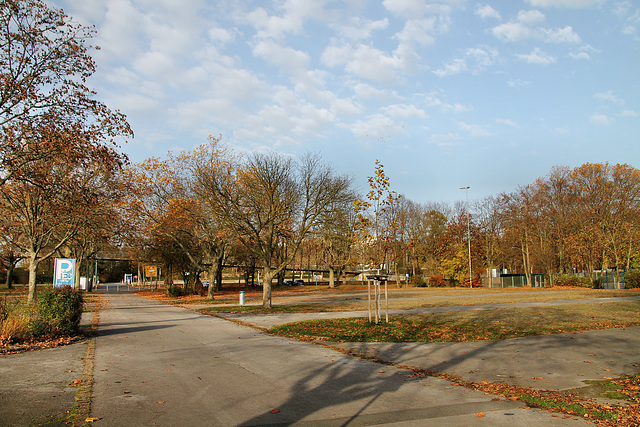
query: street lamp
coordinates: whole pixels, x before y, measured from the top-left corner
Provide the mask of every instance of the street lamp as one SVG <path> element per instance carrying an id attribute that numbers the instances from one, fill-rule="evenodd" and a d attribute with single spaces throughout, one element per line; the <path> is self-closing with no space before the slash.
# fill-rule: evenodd
<path id="1" fill-rule="evenodd" d="M 470 228 L 469 204 L 468 189 L 471 187 L 466 186 L 464 187 L 460 187 L 460 189 L 464 189 L 466 194 L 466 202 L 467 224 L 468 249 L 469 267 L 469 272 L 470 288 L 472 288 L 472 268 L 471 251 Z"/>

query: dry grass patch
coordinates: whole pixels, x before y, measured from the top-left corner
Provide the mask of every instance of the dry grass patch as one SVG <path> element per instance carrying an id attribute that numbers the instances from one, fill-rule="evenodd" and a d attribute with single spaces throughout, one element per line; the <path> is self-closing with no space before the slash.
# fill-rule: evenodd
<path id="1" fill-rule="evenodd" d="M 640 325 L 640 302 L 636 301 L 627 302 L 571 305 L 552 307 L 534 307 L 439 313 L 429 313 L 407 316 L 392 316 L 390 323 L 373 324 L 362 318 L 316 320 L 293 323 L 274 327 L 271 332 L 301 339 L 323 339 L 331 341 L 364 342 L 451 342 L 505 339 L 526 336 Z"/>

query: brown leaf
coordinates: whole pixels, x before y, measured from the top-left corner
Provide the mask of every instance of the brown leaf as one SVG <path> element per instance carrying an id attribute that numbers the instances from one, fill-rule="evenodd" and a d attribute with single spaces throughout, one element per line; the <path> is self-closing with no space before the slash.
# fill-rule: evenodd
<path id="1" fill-rule="evenodd" d="M 271 410 L 271 413 L 275 414 L 280 412 L 280 411 L 276 409 L 272 409 L 274 410 Z"/>
<path id="2" fill-rule="evenodd" d="M 483 412 L 478 412 L 480 413 L 476 413 L 475 415 L 480 418 L 484 417 L 486 414 Z"/>
<path id="3" fill-rule="evenodd" d="M 85 423 L 93 423 L 100 420 L 100 418 L 96 417 L 88 417 L 86 418 L 85 419 Z"/>

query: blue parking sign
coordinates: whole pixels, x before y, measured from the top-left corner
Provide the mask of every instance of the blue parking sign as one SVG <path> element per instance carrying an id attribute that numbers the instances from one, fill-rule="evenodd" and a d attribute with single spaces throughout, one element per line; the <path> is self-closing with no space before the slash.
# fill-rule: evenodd
<path id="1" fill-rule="evenodd" d="M 54 287 L 62 287 L 67 286 L 74 287 L 75 277 L 75 273 L 76 259 L 71 259 L 55 258 L 54 279 L 53 283 Z"/>

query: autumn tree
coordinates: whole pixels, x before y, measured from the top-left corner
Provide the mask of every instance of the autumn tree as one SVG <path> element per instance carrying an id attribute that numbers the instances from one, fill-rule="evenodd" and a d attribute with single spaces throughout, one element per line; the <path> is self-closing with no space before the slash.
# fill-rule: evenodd
<path id="1" fill-rule="evenodd" d="M 338 175 L 316 155 L 307 155 L 298 161 L 275 153 L 255 153 L 246 157 L 243 161 L 231 162 L 225 166 L 200 169 L 197 173 L 199 191 L 202 199 L 208 203 L 212 211 L 217 212 L 225 225 L 242 244 L 253 253 L 262 265 L 263 295 L 263 307 L 268 308 L 272 306 L 271 295 L 272 278 L 284 269 L 294 257 L 303 240 L 314 227 L 318 225 L 336 205 L 346 202 L 351 196 L 350 186 L 351 180 L 345 176 Z M 286 256 L 280 256 L 285 240 L 287 244 Z"/>
<path id="2" fill-rule="evenodd" d="M 0 159 L 0 184 L 13 177 L 29 162 L 56 156 L 78 156 L 84 151 L 98 149 L 101 144 L 113 144 L 118 137 L 132 135 L 128 124 L 122 114 L 110 111 L 105 105 L 94 99 L 96 94 L 85 85 L 86 80 L 96 70 L 86 42 L 93 36 L 93 29 L 75 23 L 61 10 L 53 10 L 40 0 L 5 0 L 0 3 Z M 50 133 L 64 128 L 82 132 L 82 138 L 53 138 Z"/>
<path id="3" fill-rule="evenodd" d="M 404 238 L 408 246 L 406 254 L 409 267 L 412 275 L 422 274 L 423 270 L 430 275 L 436 274 L 440 261 L 437 256 L 436 244 L 445 232 L 447 224 L 446 207 L 440 204 L 434 203 L 420 204 L 403 197 L 400 201 Z"/>
<path id="4" fill-rule="evenodd" d="M 352 206 L 352 202 L 355 198 L 355 194 L 350 197 L 344 199 L 341 203 L 337 203 L 322 217 L 318 226 L 315 231 L 321 243 L 322 249 L 322 258 L 329 271 L 329 287 L 334 289 L 336 277 L 339 281 L 344 270 L 350 261 L 352 261 L 353 251 L 352 251 L 354 239 L 353 233 L 354 217 Z"/>
<path id="5" fill-rule="evenodd" d="M 394 247 L 397 240 L 399 225 L 398 211 L 397 209 L 400 197 L 396 192 L 390 189 L 390 180 L 384 170 L 384 165 L 376 159 L 374 175 L 368 178 L 369 190 L 363 198 L 354 200 L 354 208 L 356 215 L 355 231 L 359 244 L 366 252 L 367 262 L 372 264 L 376 270 L 389 272 L 389 256 L 392 252 L 394 259 L 397 254 Z"/>
<path id="6" fill-rule="evenodd" d="M 112 149 L 102 145 L 93 151 L 78 152 L 68 156 L 57 156 L 47 159 L 35 160 L 24 165 L 11 176 L 0 188 L 0 214 L 12 230 L 10 245 L 29 262 L 29 286 L 28 301 L 33 302 L 36 296 L 36 273 L 39 263 L 52 256 L 75 236 L 80 228 L 93 216 L 93 212 L 113 196 L 105 182 L 105 178 L 118 172 L 124 160 L 122 156 Z M 75 132 L 68 129 L 49 130 L 47 145 L 66 144 L 68 139 L 83 138 L 82 132 Z"/>
<path id="7" fill-rule="evenodd" d="M 214 282 L 222 265 L 228 241 L 225 230 L 219 216 L 206 196 L 199 192 L 197 186 L 197 175 L 206 170 L 215 170 L 226 163 L 223 151 L 219 146 L 220 138 L 210 138 L 210 143 L 199 147 L 193 151 L 175 155 L 170 153 L 165 161 L 153 158 L 131 168 L 127 172 L 136 189 L 132 208 L 146 231 L 146 238 L 162 241 L 152 236 L 162 236 L 178 246 L 191 263 L 191 270 L 197 277 L 202 271 L 207 271 L 211 284 L 207 291 L 207 297 L 213 299 Z"/>

